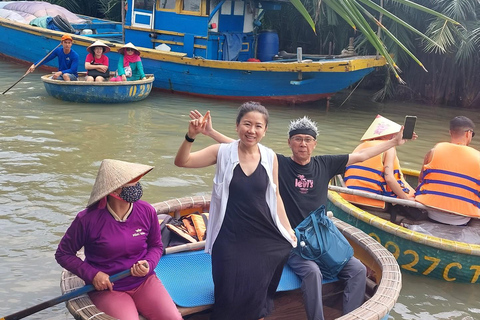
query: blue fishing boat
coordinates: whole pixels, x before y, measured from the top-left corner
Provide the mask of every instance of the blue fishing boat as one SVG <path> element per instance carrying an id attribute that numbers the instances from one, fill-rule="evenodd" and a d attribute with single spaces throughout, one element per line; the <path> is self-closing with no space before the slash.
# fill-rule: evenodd
<path id="1" fill-rule="evenodd" d="M 338 56 L 325 56 L 302 54 L 300 47 L 297 54 L 279 54 L 279 40 L 276 31 L 260 29 L 261 18 L 266 10 L 278 10 L 282 5 L 291 5 L 284 1 L 243 1 L 173 0 L 149 1 L 127 0 L 122 23 L 82 16 L 64 17 L 70 24 L 63 29 L 75 32 L 71 35 L 74 41 L 73 49 L 80 55 L 80 67 L 88 54 L 85 48 L 100 38 L 112 49 L 108 55 L 111 67 L 117 65 L 119 54 L 115 54 L 125 43 L 132 42 L 140 51 L 145 71 L 154 74 L 153 87 L 173 92 L 220 99 L 269 101 L 287 103 L 300 103 L 327 98 L 358 81 L 378 67 L 385 65 L 385 58 L 375 56 L 356 56 L 351 48 Z M 58 44 L 64 32 L 0 18 L 0 55 L 31 63 L 39 60 Z M 54 59 L 47 66 L 56 67 Z M 7 4 L 5 10 L 13 4 Z"/>
<path id="2" fill-rule="evenodd" d="M 90 82 L 82 81 L 86 74 L 79 73 L 79 81 L 71 81 L 55 80 L 51 78 L 51 75 L 45 75 L 41 77 L 48 94 L 60 100 L 83 103 L 125 103 L 139 101 L 145 99 L 150 93 L 152 88 L 152 84 L 155 78 L 152 74 L 148 74 L 144 80 L 116 82 Z"/>

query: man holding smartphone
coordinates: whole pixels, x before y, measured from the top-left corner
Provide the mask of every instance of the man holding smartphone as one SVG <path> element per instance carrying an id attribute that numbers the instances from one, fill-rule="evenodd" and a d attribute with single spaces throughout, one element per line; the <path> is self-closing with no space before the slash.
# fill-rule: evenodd
<path id="1" fill-rule="evenodd" d="M 472 217 L 480 219 L 480 198 L 479 194 L 480 188 L 480 152 L 468 146 L 475 135 L 473 121 L 464 116 L 457 116 L 450 121 L 450 142 L 439 143 L 426 154 L 420 175 L 415 200 L 429 207 L 427 217 L 438 222 L 451 225 L 466 225 Z"/>
<path id="2" fill-rule="evenodd" d="M 291 121 L 289 128 L 287 141 L 292 153 L 289 157 L 277 153 L 279 171 L 278 176 L 279 189 L 290 224 L 294 228 L 314 210 L 327 203 L 328 183 L 336 175 L 344 172 L 346 166 L 368 159 L 405 142 L 402 138 L 403 130 L 399 131 L 392 140 L 385 141 L 375 146 L 351 154 L 314 156 L 312 154 L 317 145 L 318 128 L 315 122 L 306 117 Z M 322 284 L 323 276 L 317 264 L 313 261 L 304 259 L 292 251 L 287 263 L 302 280 L 301 286 L 304 298 L 305 309 L 309 320 L 323 320 Z M 344 283 L 343 314 L 350 312 L 363 304 L 366 285 L 366 267 L 357 259 L 353 256 L 340 272 L 338 278 Z M 204 116 L 196 110 L 190 112 L 190 117 L 198 123 L 197 132 L 207 135 L 220 143 L 228 143 L 234 140 L 213 129 L 209 111 Z"/>

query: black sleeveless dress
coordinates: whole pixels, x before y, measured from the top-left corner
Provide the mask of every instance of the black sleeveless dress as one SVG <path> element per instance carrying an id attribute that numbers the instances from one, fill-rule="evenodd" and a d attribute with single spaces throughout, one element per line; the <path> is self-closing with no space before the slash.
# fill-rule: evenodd
<path id="1" fill-rule="evenodd" d="M 229 187 L 229 196 L 224 221 L 212 249 L 212 271 L 215 288 L 214 292 L 215 298 L 214 308 L 211 319 L 218 320 L 256 320 L 266 316 L 273 310 L 273 298 L 282 274 L 283 267 L 291 250 L 291 245 L 282 235 L 274 223 L 268 206 L 266 202 L 266 192 L 269 181 L 264 167 L 259 163 L 255 171 L 249 176 L 245 175 L 240 165 L 235 166 L 233 177 Z"/>

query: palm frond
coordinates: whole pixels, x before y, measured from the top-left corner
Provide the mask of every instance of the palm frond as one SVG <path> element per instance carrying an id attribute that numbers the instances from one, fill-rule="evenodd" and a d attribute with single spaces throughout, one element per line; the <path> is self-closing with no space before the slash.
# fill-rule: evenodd
<path id="1" fill-rule="evenodd" d="M 375 3 L 369 0 L 358 0 L 361 2 L 371 8 L 382 14 L 411 31 L 415 33 L 423 38 L 427 41 L 431 43 L 429 44 L 434 47 L 437 46 L 439 51 L 444 52 L 445 48 L 415 28 L 410 24 L 406 22 L 400 18 L 396 16 L 387 10 L 383 8 Z M 366 10 L 366 14 L 370 14 Z M 371 14 L 369 15 L 373 17 Z"/>
<path id="2" fill-rule="evenodd" d="M 429 24 L 425 33 L 429 35 L 435 42 L 440 44 L 441 47 L 448 48 L 453 46 L 456 42 L 456 37 L 455 35 L 459 32 L 450 24 L 446 23 L 446 21 L 437 18 Z M 438 47 L 434 46 L 430 43 L 424 43 L 424 50 L 427 52 L 433 52 L 438 53 Z"/>
<path id="3" fill-rule="evenodd" d="M 290 2 L 300 13 L 305 19 L 312 29 L 314 33 L 316 33 L 315 26 L 315 24 L 308 12 L 300 0 L 290 0 Z"/>
<path id="4" fill-rule="evenodd" d="M 466 20 L 470 18 L 475 18 L 475 3 L 469 0 L 451 0 L 447 1 L 439 1 L 437 5 L 445 15 L 449 16 L 458 21 L 462 21 Z"/>

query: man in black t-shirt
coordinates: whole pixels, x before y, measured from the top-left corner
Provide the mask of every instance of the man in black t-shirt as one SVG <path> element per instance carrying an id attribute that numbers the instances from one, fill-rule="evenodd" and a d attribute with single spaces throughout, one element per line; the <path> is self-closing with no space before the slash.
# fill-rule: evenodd
<path id="1" fill-rule="evenodd" d="M 316 123 L 307 117 L 303 117 L 290 122 L 288 143 L 293 155 L 288 157 L 277 153 L 279 171 L 278 175 L 280 192 L 290 224 L 294 228 L 312 212 L 323 204 L 327 205 L 328 183 L 335 175 L 344 173 L 346 166 L 363 161 L 384 152 L 390 148 L 405 143 L 402 139 L 403 129 L 392 139 L 372 147 L 351 154 L 335 155 L 311 156 L 317 144 L 318 129 Z M 287 263 L 302 280 L 302 288 L 307 316 L 309 320 L 323 320 L 322 285 L 323 276 L 317 264 L 313 261 L 304 259 L 292 251 Z M 337 277 L 344 282 L 343 309 L 344 314 L 348 313 L 360 306 L 364 300 L 366 284 L 366 267 L 356 258 L 352 257 L 340 272 Z M 221 143 L 227 143 L 234 140 L 213 129 L 209 111 L 203 116 L 196 110 L 190 112 L 190 117 L 198 122 L 198 132 L 207 135 Z"/>

